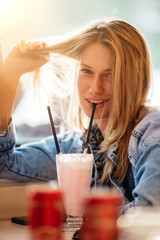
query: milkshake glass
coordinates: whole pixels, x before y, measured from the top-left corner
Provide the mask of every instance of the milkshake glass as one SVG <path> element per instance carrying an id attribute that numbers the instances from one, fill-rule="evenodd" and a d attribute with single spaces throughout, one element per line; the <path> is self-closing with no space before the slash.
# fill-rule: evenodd
<path id="1" fill-rule="evenodd" d="M 69 231 L 80 228 L 83 220 L 82 216 L 83 214 L 83 209 L 84 199 L 88 196 L 90 189 L 93 161 L 93 154 L 72 153 L 70 154 L 61 154 L 61 153 L 56 156 L 56 158 L 57 170 L 59 187 L 62 190 L 65 210 L 66 211 L 67 219 L 66 230 Z"/>

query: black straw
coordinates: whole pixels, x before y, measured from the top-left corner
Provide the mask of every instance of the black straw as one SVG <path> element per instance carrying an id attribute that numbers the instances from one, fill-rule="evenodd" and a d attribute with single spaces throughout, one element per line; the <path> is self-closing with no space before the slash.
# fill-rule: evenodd
<path id="1" fill-rule="evenodd" d="M 88 146 L 90 135 L 92 125 L 94 114 L 96 107 L 96 103 L 93 103 L 92 106 L 92 110 L 90 120 L 88 131 L 87 136 L 85 147 L 86 150 L 88 147 Z"/>
<path id="2" fill-rule="evenodd" d="M 60 149 L 57 137 L 55 129 L 53 120 L 51 112 L 50 106 L 47 106 L 47 108 L 49 116 L 51 127 L 55 142 L 58 155 L 60 153 Z"/>

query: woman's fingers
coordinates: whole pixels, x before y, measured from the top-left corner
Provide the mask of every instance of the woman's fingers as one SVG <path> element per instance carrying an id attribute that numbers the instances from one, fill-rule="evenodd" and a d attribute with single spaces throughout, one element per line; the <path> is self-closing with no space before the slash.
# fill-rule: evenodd
<path id="1" fill-rule="evenodd" d="M 42 49 L 46 44 L 45 42 L 39 41 L 32 42 L 30 41 L 21 40 L 19 44 L 17 45 L 10 51 L 5 59 L 5 69 L 12 69 L 13 72 L 14 70 L 14 74 L 16 74 L 20 76 L 25 73 L 34 71 L 42 66 L 48 62 L 49 62 L 50 58 L 49 52 L 42 52 L 37 49 Z"/>
<path id="2" fill-rule="evenodd" d="M 19 44 L 19 49 L 21 53 L 26 53 L 35 49 L 40 48 L 46 46 L 46 43 L 42 41 L 36 41 L 32 42 L 30 41 L 21 40 Z"/>
<path id="3" fill-rule="evenodd" d="M 40 63 L 40 65 L 42 65 L 46 63 L 50 60 L 50 56 L 48 52 L 42 52 L 37 50 L 46 46 L 46 43 L 42 41 L 35 41 L 33 42 L 29 41 L 21 40 L 19 44 L 19 49 L 22 55 L 22 57 L 26 57 L 30 59 L 31 61 L 31 59 Z M 35 50 L 37 51 L 34 51 Z"/>

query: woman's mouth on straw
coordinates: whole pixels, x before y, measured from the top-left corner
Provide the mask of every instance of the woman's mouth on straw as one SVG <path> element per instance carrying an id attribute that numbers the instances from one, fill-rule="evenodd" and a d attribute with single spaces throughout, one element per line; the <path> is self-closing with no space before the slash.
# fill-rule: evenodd
<path id="1" fill-rule="evenodd" d="M 87 99 L 89 102 L 93 104 L 93 103 L 97 104 L 101 104 L 105 103 L 105 102 L 110 100 L 111 99 L 101 100 L 93 100 Z"/>

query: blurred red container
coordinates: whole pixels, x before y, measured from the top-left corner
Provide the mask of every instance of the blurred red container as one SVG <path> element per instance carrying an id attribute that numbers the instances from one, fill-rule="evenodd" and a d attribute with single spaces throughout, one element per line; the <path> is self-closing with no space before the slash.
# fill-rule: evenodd
<path id="1" fill-rule="evenodd" d="M 83 225 L 80 231 L 80 239 L 85 240 L 117 240 L 118 238 L 118 233 L 117 222 L 119 215 L 119 207 L 122 203 L 122 195 L 116 192 L 110 191 L 105 191 L 101 190 L 96 192 L 95 193 L 90 195 L 90 197 L 86 199 L 85 205 L 84 218 L 85 220 Z"/>
<path id="2" fill-rule="evenodd" d="M 59 189 L 55 189 L 50 186 L 46 184 L 35 185 L 28 187 L 27 192 L 28 206 L 29 222 L 29 226 L 32 240 L 62 240 L 63 238 L 62 232 L 63 228 L 64 218 L 65 214 L 62 199 L 62 194 L 60 190 Z"/>

